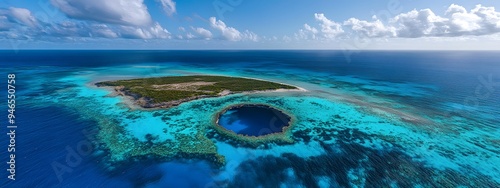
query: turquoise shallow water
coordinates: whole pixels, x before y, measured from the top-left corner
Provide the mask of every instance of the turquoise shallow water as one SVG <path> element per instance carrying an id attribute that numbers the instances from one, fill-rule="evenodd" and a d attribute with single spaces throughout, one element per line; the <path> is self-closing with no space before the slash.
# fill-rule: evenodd
<path id="1" fill-rule="evenodd" d="M 35 160 L 38 171 L 23 173 L 44 178 L 45 185 L 68 187 L 79 185 L 93 186 L 152 187 L 202 187 L 206 186 L 223 187 L 278 187 L 383 186 L 415 187 L 450 186 L 491 187 L 500 186 L 500 141 L 498 93 L 495 89 L 488 97 L 480 98 L 477 106 L 463 101 L 473 95 L 475 86 L 482 84 L 477 75 L 488 79 L 489 74 L 497 81 L 497 68 L 490 72 L 480 69 L 459 81 L 443 84 L 444 80 L 467 75 L 464 71 L 455 70 L 454 66 L 442 68 L 419 67 L 414 69 L 420 74 L 393 75 L 399 74 L 382 65 L 378 67 L 366 66 L 367 71 L 351 72 L 342 69 L 355 69 L 358 64 L 324 68 L 317 64 L 308 68 L 294 62 L 275 62 L 263 61 L 241 62 L 245 59 L 223 63 L 170 61 L 166 62 L 139 62 L 124 65 L 78 66 L 19 66 L 0 69 L 0 73 L 15 72 L 20 80 L 19 99 L 25 109 L 41 109 L 55 107 L 73 114 L 65 123 L 56 122 L 49 126 L 59 127 L 55 134 L 79 135 L 84 128 L 81 123 L 106 135 L 96 140 L 100 142 L 82 164 L 75 167 L 76 172 L 65 173 L 61 182 L 54 173 L 51 164 L 55 161 L 64 161 L 66 144 L 38 146 L 36 139 L 26 138 L 26 145 L 52 149 L 58 152 L 45 161 Z M 161 76 L 194 75 L 192 74 L 209 74 L 258 78 L 299 86 L 308 91 L 298 91 L 240 94 L 216 98 L 209 98 L 185 103 L 171 109 L 143 110 L 130 105 L 126 98 L 112 95 L 111 90 L 95 87 L 92 83 L 108 80 Z M 245 103 L 265 104 L 278 107 L 297 118 L 288 136 L 295 142 L 289 144 L 273 143 L 256 147 L 249 147 L 223 135 L 213 129 L 215 115 L 226 107 Z M 197 155 L 183 157 L 163 158 L 156 149 L 176 151 L 197 147 L 212 149 L 225 158 L 225 164 L 221 167 L 216 167 L 205 158 Z M 412 80 L 418 75 L 432 75 L 443 78 L 433 80 L 426 77 L 418 81 Z M 26 122 L 26 135 L 35 134 L 37 128 Z M 96 180 L 92 182 L 81 182 L 81 176 Z M 12 183 L 6 185 L 33 185 L 26 179 L 29 183 Z M 388 57 L 370 54 L 381 60 Z M 386 75 L 382 76 L 375 73 L 385 71 Z M 27 75 L 37 75 L 35 80 Z M 323 62 L 321 58 L 311 61 Z M 46 154 L 38 153 L 41 158 Z"/>

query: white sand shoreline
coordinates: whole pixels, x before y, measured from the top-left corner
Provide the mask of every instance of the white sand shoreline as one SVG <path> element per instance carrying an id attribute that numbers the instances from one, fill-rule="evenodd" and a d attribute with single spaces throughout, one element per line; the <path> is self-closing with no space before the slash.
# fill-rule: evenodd
<path id="1" fill-rule="evenodd" d="M 199 74 L 197 75 L 208 76 L 220 76 L 234 78 L 242 78 L 254 80 L 264 81 L 269 82 L 276 83 L 280 84 L 295 87 L 299 89 L 286 89 L 268 90 L 263 91 L 265 92 L 278 92 L 295 91 L 302 91 L 307 92 L 308 90 L 304 88 L 294 85 L 280 82 L 272 81 L 273 80 L 268 80 L 257 78 L 248 77 L 238 76 L 232 76 L 213 74 Z M 188 75 L 191 76 L 197 76 L 195 75 Z"/>

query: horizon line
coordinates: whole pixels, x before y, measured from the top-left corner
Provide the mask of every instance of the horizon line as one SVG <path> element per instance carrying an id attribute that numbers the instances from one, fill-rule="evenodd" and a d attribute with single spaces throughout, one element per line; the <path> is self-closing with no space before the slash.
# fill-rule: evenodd
<path id="1" fill-rule="evenodd" d="M 71 49 L 42 49 L 34 48 L 32 49 L 0 49 L 1 52 L 12 51 L 16 52 L 19 51 L 500 51 L 500 49 L 429 49 L 371 49 L 111 49 L 107 48 L 85 49 L 77 49 L 79 48 Z"/>

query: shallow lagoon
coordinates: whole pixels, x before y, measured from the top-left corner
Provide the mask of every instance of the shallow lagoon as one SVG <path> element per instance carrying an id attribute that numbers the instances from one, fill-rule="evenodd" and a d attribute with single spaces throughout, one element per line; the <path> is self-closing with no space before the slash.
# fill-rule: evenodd
<path id="1" fill-rule="evenodd" d="M 42 161 L 37 158 L 30 158 L 39 165 L 39 170 L 31 171 L 20 162 L 20 171 L 26 170 L 26 175 L 41 174 L 51 174 L 43 181 L 46 186 L 108 185 L 156 187 L 166 183 L 176 182 L 181 187 L 213 185 L 241 187 L 299 185 L 321 187 L 327 185 L 347 186 L 380 185 L 420 185 L 426 187 L 436 185 L 498 186 L 500 179 L 500 162 L 499 145 L 498 98 L 492 97 L 483 101 L 479 109 L 464 116 L 459 107 L 464 98 L 472 93 L 465 90 L 479 84 L 476 74 L 489 75 L 488 71 L 475 67 L 468 77 L 463 77 L 459 85 L 450 84 L 444 80 L 413 79 L 419 74 L 398 75 L 388 74 L 383 78 L 370 72 L 391 71 L 384 66 L 365 72 L 352 73 L 340 71 L 334 66 L 328 71 L 324 67 L 312 66 L 304 68 L 293 62 L 283 62 L 278 66 L 264 62 L 240 63 L 236 62 L 207 65 L 200 63 L 137 63 L 128 65 L 89 67 L 19 67 L 15 70 L 19 76 L 37 74 L 37 80 L 19 80 L 25 88 L 19 90 L 22 104 L 26 111 L 20 113 L 20 119 L 24 118 L 29 127 L 24 134 L 31 135 L 37 130 L 56 125 L 62 128 L 46 134 L 79 134 L 85 125 L 99 128 L 98 140 L 101 144 L 81 165 L 74 168 L 76 172 L 65 174 L 62 182 L 57 181 L 50 164 L 55 161 L 64 162 L 66 144 L 49 143 L 43 146 L 55 151 L 51 159 Z M 305 87 L 309 92 L 287 92 L 240 94 L 188 102 L 174 108 L 158 110 L 142 110 L 130 107 L 122 97 L 110 96 L 111 92 L 92 85 L 97 81 L 151 76 L 188 75 L 194 74 L 212 74 L 258 78 Z M 244 103 L 265 104 L 280 107 L 295 116 L 296 121 L 288 136 L 292 139 L 291 143 L 271 143 L 256 147 L 249 147 L 237 140 L 220 134 L 212 128 L 218 112 L 230 106 Z M 50 117 L 62 110 L 72 114 L 72 123 L 52 122 L 37 122 L 29 118 L 43 112 L 34 110 L 50 107 L 58 110 L 43 111 Z M 451 78 L 468 74 L 446 67 L 439 69 L 440 74 Z M 225 161 L 223 166 L 217 167 L 209 160 L 213 153 L 223 156 Z M 194 148 L 198 149 L 196 155 L 180 157 L 174 154 Z M 412 67 L 422 74 L 433 74 L 427 67 Z M 39 146 L 37 139 L 27 139 L 24 144 L 28 146 Z M 76 174 L 82 174 L 96 181 L 82 182 Z M 362 62 L 355 62 L 343 65 L 354 69 Z M 388 57 L 368 53 L 381 61 Z M 116 173 L 122 169 L 135 169 L 124 174 Z M 82 136 L 69 144 L 76 146 Z M 458 87 L 453 94 L 448 91 Z M 13 71 L 5 68 L 1 72 Z"/>

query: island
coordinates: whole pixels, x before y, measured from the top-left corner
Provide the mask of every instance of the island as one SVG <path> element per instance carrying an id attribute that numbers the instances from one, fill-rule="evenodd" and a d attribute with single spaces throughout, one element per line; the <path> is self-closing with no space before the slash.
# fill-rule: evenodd
<path id="1" fill-rule="evenodd" d="M 279 91 L 300 90 L 300 88 L 290 85 L 262 80 L 246 78 L 221 76 L 203 75 L 194 75 L 192 76 L 175 76 L 161 77 L 145 78 L 125 80 L 97 82 L 95 86 L 102 87 L 114 87 L 114 91 L 119 95 L 130 97 L 134 102 L 144 108 L 169 108 L 180 104 L 186 102 L 203 98 L 225 96 L 230 94 L 250 92 Z"/>
<path id="2" fill-rule="evenodd" d="M 250 78 L 207 75 L 192 75 L 188 76 L 173 76 L 129 79 L 127 80 L 101 81 L 94 84 L 98 87 L 106 88 L 114 92 L 113 96 L 121 95 L 126 97 L 125 103 L 133 102 L 141 110 L 154 110 L 153 116 L 165 122 L 162 132 L 144 135 L 144 137 L 128 136 L 134 132 L 118 121 L 109 121 L 103 116 L 98 137 L 101 145 L 111 153 L 108 160 L 111 167 L 121 163 L 134 162 L 134 159 L 142 157 L 157 157 L 167 161 L 179 159 L 205 159 L 217 167 L 222 167 L 226 164 L 225 157 L 218 153 L 216 145 L 212 139 L 217 139 L 239 147 L 246 147 L 257 148 L 269 143 L 282 144 L 293 144 L 291 129 L 296 121 L 295 116 L 280 107 L 271 104 L 251 103 L 228 103 L 214 108 L 204 122 L 192 122 L 186 119 L 172 119 L 183 107 L 174 108 L 174 106 L 199 99 L 213 97 L 219 97 L 236 94 L 289 91 L 307 91 L 302 88 L 286 84 Z M 171 138 L 161 139 L 159 135 L 169 134 Z M 234 122 L 235 118 L 240 119 L 240 124 Z M 144 122 L 144 127 L 151 126 Z M 99 116 L 103 114 L 95 114 Z"/>

